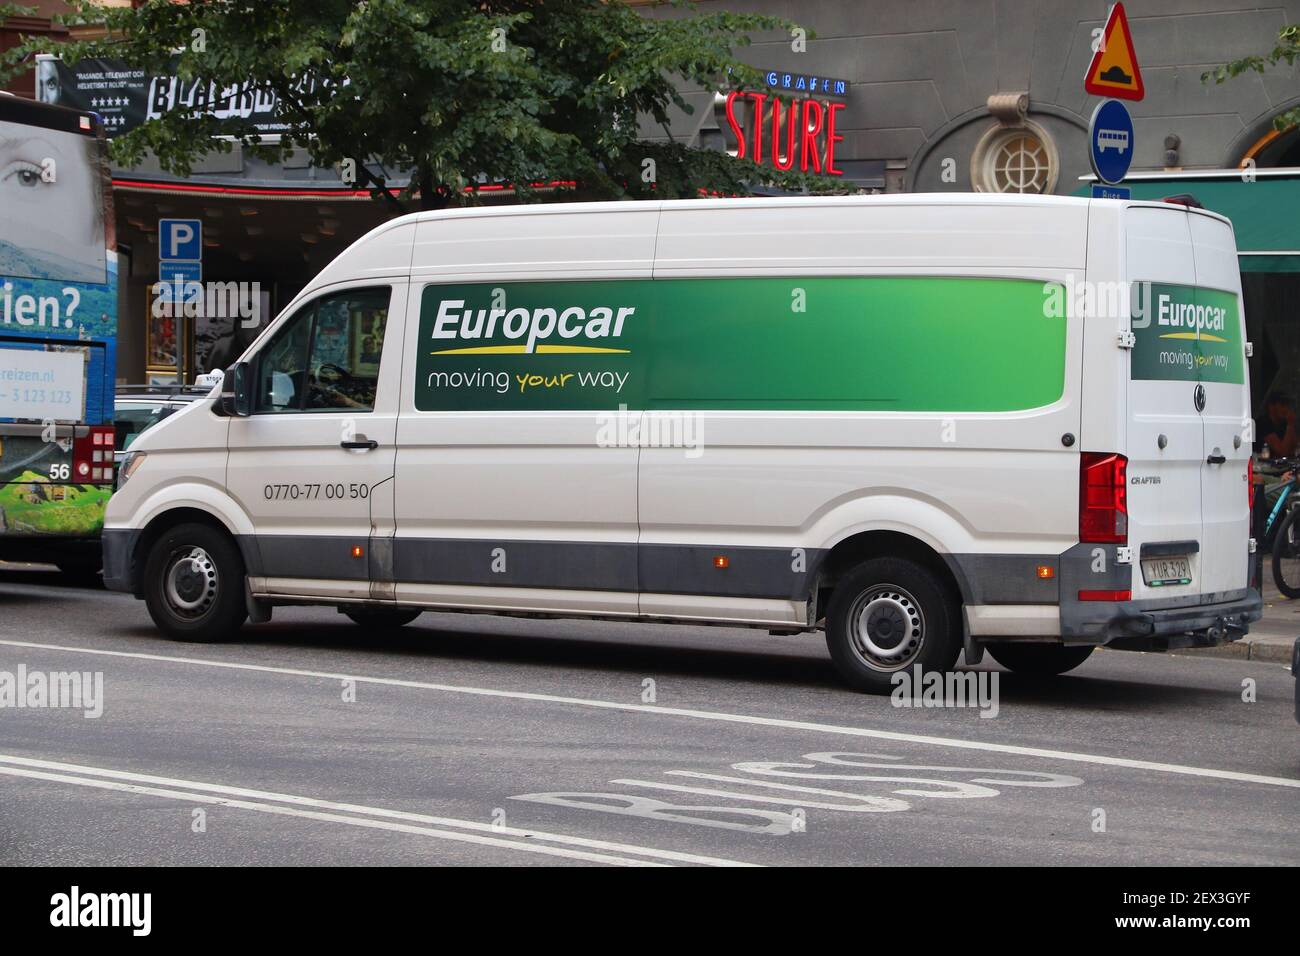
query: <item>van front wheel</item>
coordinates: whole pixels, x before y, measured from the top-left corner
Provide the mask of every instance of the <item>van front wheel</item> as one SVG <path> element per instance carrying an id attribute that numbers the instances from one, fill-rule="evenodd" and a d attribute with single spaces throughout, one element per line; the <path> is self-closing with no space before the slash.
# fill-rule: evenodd
<path id="1" fill-rule="evenodd" d="M 195 642 L 213 642 L 231 637 L 248 618 L 244 595 L 244 566 L 236 545 L 227 535 L 207 525 L 195 523 L 180 525 L 163 533 L 150 549 L 144 569 L 144 590 L 147 609 L 157 627 L 172 639 Z"/>
<path id="2" fill-rule="evenodd" d="M 941 581 L 925 567 L 905 559 L 881 557 L 866 561 L 843 578 L 835 587 L 826 618 L 827 648 L 840 675 L 856 689 L 870 693 L 889 694 L 893 688 L 893 675 L 906 671 L 948 671 L 955 663 L 961 647 L 956 604 Z"/>
<path id="3" fill-rule="evenodd" d="M 1071 646 L 1036 643 L 1002 643 L 985 645 L 988 652 L 1002 666 L 1014 672 L 1039 676 L 1053 676 L 1062 674 L 1082 664 L 1091 654 L 1094 649 L 1092 645 Z"/>

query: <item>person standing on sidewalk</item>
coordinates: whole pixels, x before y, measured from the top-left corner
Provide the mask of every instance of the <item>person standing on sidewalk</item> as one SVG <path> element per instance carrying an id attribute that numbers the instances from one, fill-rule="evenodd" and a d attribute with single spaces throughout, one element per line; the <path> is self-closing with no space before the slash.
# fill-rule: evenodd
<path id="1" fill-rule="evenodd" d="M 1290 396 L 1279 391 L 1272 391 L 1265 400 L 1264 414 L 1257 418 L 1255 424 L 1256 452 L 1261 453 L 1266 446 L 1271 458 L 1288 457 L 1294 455 L 1300 442 L 1300 437 L 1297 433 L 1295 404 Z"/>

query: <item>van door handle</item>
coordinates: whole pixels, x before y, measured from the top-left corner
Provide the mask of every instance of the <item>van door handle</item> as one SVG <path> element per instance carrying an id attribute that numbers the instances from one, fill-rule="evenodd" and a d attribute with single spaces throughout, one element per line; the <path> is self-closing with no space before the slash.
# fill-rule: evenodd
<path id="1" fill-rule="evenodd" d="M 1221 454 L 1212 454 L 1206 458 L 1207 464 L 1218 465 L 1224 464 L 1227 460 L 1225 456 Z"/>
<path id="2" fill-rule="evenodd" d="M 349 441 L 340 441 L 341 448 L 353 450 L 373 450 L 377 448 L 379 443 L 374 440 L 367 440 L 364 435 L 358 435 L 355 440 Z"/>

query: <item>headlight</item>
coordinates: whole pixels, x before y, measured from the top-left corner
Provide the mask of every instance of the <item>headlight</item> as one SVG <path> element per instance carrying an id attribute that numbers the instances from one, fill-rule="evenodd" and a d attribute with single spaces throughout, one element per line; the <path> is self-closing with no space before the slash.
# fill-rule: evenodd
<path id="1" fill-rule="evenodd" d="M 119 489 L 125 485 L 130 478 L 143 462 L 148 455 L 144 452 L 130 452 L 126 457 L 125 461 L 119 469 L 117 486 Z"/>

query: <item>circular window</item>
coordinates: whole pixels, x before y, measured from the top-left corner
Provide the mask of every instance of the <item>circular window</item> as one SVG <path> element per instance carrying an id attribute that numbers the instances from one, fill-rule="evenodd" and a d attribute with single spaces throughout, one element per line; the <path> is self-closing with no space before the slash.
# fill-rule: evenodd
<path id="1" fill-rule="evenodd" d="M 1050 193 L 1055 187 L 1059 170 L 1059 161 L 1054 144 L 1044 130 L 1033 124 L 1012 128 L 997 126 L 988 131 L 977 145 L 972 158 L 972 181 L 976 190 L 986 192 L 1033 194 Z"/>

